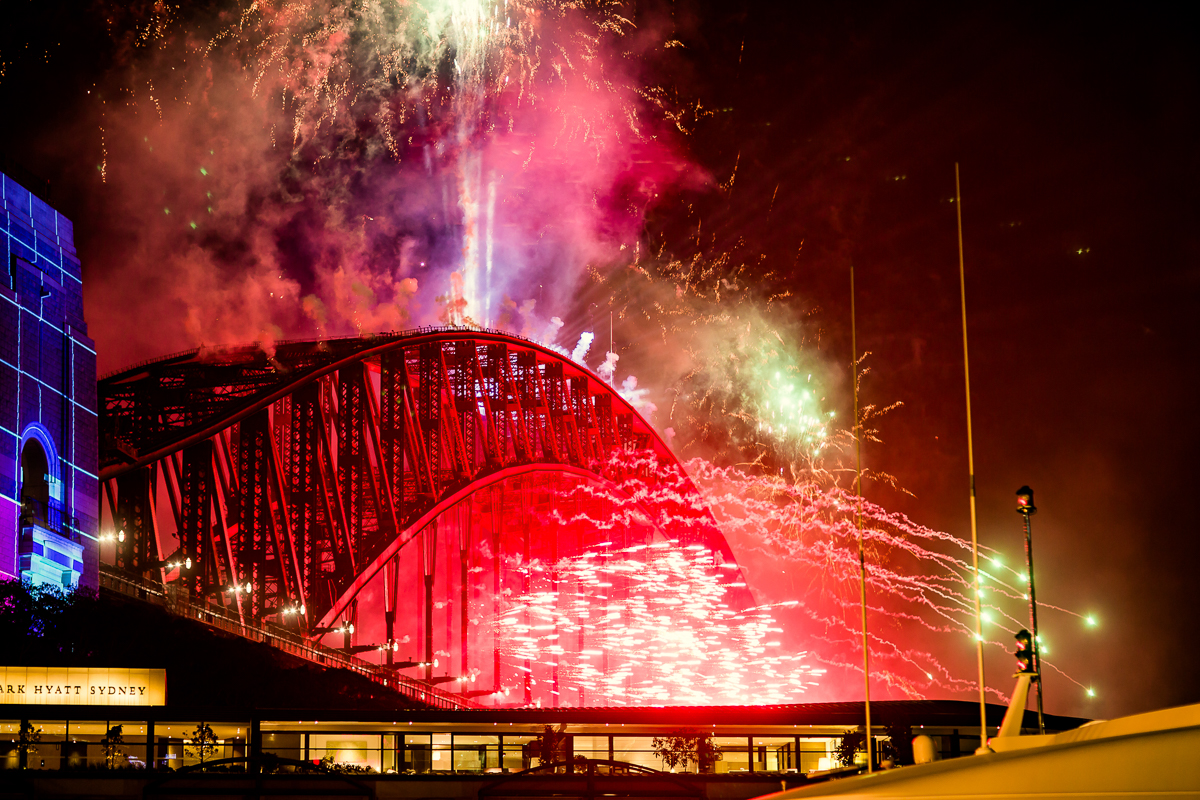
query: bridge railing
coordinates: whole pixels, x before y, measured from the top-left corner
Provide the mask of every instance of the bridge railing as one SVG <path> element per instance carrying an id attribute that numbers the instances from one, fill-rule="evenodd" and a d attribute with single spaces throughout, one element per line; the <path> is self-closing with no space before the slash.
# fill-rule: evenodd
<path id="1" fill-rule="evenodd" d="M 347 654 L 311 641 L 269 623 L 262 627 L 247 624 L 226 608 L 197 602 L 186 593 L 177 591 L 171 584 L 164 586 L 111 568 L 102 564 L 100 568 L 101 589 L 158 605 L 177 615 L 198 621 L 210 627 L 268 645 L 294 656 L 328 668 L 337 668 L 350 670 L 406 697 L 437 708 L 458 708 L 477 707 L 476 703 L 424 683 L 366 663 Z"/>

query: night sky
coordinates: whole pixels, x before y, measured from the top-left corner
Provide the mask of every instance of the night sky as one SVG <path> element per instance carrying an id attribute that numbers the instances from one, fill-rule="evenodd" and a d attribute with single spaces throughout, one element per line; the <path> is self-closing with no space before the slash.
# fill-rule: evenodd
<path id="1" fill-rule="evenodd" d="M 666 29 L 683 45 L 646 64 L 645 77 L 706 109 L 677 147 L 710 178 L 706 188 L 677 186 L 650 211 L 644 238 L 685 255 L 698 218 L 709 250 L 748 248 L 758 254 L 762 284 L 789 291 L 829 363 L 850 361 L 849 267 L 857 269 L 859 348 L 870 351 L 864 401 L 905 404 L 879 423 L 882 440 L 863 451 L 869 467 L 893 474 L 912 495 L 872 483 L 867 497 L 931 527 L 969 537 L 966 448 L 954 171 L 960 163 L 980 540 L 1020 561 L 1022 531 L 1013 493 L 1022 483 L 1034 487 L 1039 513 L 1033 520 L 1039 600 L 1098 615 L 1095 631 L 1066 616 L 1046 614 L 1042 630 L 1065 669 L 1098 692 L 1094 700 L 1057 674 L 1047 677 L 1047 711 L 1099 718 L 1200 700 L 1194 574 L 1200 555 L 1196 517 L 1196 322 L 1200 284 L 1197 240 L 1198 42 L 1183 12 L 1134 8 L 870 4 L 854 9 L 804 3 L 784 13 L 758 3 L 682 3 L 641 7 L 637 20 Z M 104 371 L 162 351 L 122 341 L 116 313 L 96 306 L 111 296 L 111 252 L 137 258 L 136 232 L 114 233 L 96 168 L 101 146 L 93 84 L 126 67 L 118 41 L 145 9 L 113 14 L 94 4 L 28 4 L 23 24 L 6 24 L 0 40 L 0 144 L 7 155 L 52 182 L 51 203 L 75 221 L 90 321 Z M 992 658 L 989 681 L 1006 686 L 1008 663 Z M 154 304 L 142 286 L 121 286 L 132 304 Z M 176 25 L 213 10 L 183 5 Z M 714 190 L 734 173 L 732 189 Z M 164 350 L 190 346 L 170 339 Z"/>

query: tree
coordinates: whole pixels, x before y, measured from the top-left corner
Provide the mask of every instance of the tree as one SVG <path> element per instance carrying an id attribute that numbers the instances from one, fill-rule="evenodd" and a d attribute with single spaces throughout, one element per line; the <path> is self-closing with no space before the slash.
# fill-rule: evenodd
<path id="1" fill-rule="evenodd" d="M 545 725 L 542 733 L 525 745 L 524 749 L 526 758 L 538 758 L 542 766 L 548 765 L 560 760 L 565 760 L 565 746 L 566 742 L 565 725 L 559 725 L 556 730 L 549 725 Z"/>
<path id="2" fill-rule="evenodd" d="M 889 722 L 886 726 L 887 738 L 882 742 L 881 753 L 884 758 L 889 759 L 896 765 L 914 764 L 912 742 L 913 738 L 911 725 L 906 718 Z"/>
<path id="3" fill-rule="evenodd" d="M 721 748 L 715 744 L 711 734 L 703 734 L 697 738 L 695 748 L 698 771 L 702 773 L 712 772 L 716 762 L 723 760 L 723 754 Z"/>
<path id="4" fill-rule="evenodd" d="M 105 758 L 106 767 L 110 769 L 115 768 L 115 763 L 117 758 L 125 755 L 120 748 L 124 745 L 123 736 L 123 725 L 115 725 L 108 730 L 105 736 L 100 741 Z"/>
<path id="5" fill-rule="evenodd" d="M 37 746 L 40 741 L 42 728 L 35 728 L 28 720 L 21 720 L 18 739 L 18 752 L 20 768 L 25 769 L 28 763 L 28 756 L 37 752 Z"/>
<path id="6" fill-rule="evenodd" d="M 688 763 L 695 763 L 701 772 L 710 771 L 714 763 L 723 757 L 720 748 L 715 745 L 711 735 L 694 729 L 680 729 L 669 732 L 665 737 L 655 737 L 652 742 L 655 755 L 672 771 L 679 767 L 686 767 Z"/>
<path id="7" fill-rule="evenodd" d="M 856 754 L 860 752 L 866 753 L 866 742 L 865 735 L 862 729 L 847 731 L 841 738 L 835 750 L 835 755 L 839 763 L 845 766 L 854 766 Z"/>
<path id="8" fill-rule="evenodd" d="M 197 756 L 203 765 L 206 756 L 216 751 L 217 738 L 209 725 L 200 722 L 193 733 L 185 748 L 189 755 Z"/>

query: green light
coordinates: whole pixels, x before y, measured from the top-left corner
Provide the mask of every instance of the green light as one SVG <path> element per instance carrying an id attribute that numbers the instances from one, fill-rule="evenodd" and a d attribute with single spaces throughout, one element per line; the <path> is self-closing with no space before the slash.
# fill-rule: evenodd
<path id="1" fill-rule="evenodd" d="M 996 556 L 992 556 L 990 560 L 991 560 L 994 565 L 998 567 L 1001 566 L 1001 560 Z"/>
<path id="2" fill-rule="evenodd" d="M 1095 627 L 1098 623 L 1098 621 L 1094 615 L 1088 615 L 1085 619 L 1085 624 L 1090 627 Z"/>
<path id="3" fill-rule="evenodd" d="M 168 215 L 171 213 L 169 208 L 164 208 L 164 214 Z"/>
<path id="4" fill-rule="evenodd" d="M 1088 697 L 1095 697 L 1095 691 L 1094 689 L 1090 687 L 1086 689 L 1086 693 Z"/>
<path id="5" fill-rule="evenodd" d="M 197 227 L 197 223 L 195 223 L 194 221 L 190 223 L 190 227 L 193 229 L 196 229 Z"/>
<path id="6" fill-rule="evenodd" d="M 207 172 L 206 168 L 202 167 L 201 166 L 200 171 L 200 172 L 202 176 L 207 176 L 208 172 Z"/>
<path id="7" fill-rule="evenodd" d="M 981 612 L 981 619 L 985 622 L 989 623 L 992 621 L 991 616 L 988 612 L 984 611 L 986 612 Z"/>

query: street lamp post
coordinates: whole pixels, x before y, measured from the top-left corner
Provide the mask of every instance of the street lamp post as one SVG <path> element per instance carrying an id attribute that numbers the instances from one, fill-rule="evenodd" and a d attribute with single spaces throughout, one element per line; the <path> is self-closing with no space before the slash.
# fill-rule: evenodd
<path id="1" fill-rule="evenodd" d="M 1030 518 L 1037 511 L 1034 501 L 1032 488 L 1023 485 L 1017 492 L 1017 506 L 1016 511 L 1022 515 L 1025 535 L 1025 547 L 1027 566 L 1028 592 L 1032 633 L 1032 664 L 1035 675 L 1034 679 L 1037 689 L 1037 705 L 1039 733 L 1045 735 L 1043 707 L 1043 687 L 1040 653 L 1040 640 L 1038 635 L 1037 608 L 1035 589 Z"/>

